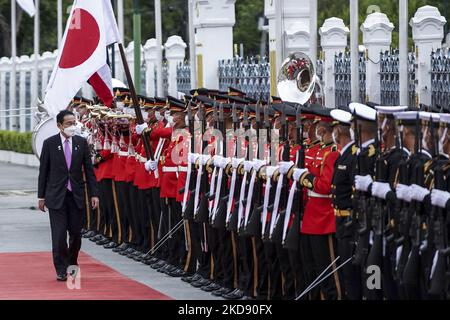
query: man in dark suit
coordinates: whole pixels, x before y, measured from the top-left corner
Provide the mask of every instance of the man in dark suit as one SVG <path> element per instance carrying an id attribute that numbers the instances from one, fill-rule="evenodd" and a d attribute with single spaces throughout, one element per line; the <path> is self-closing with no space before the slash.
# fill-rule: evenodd
<path id="1" fill-rule="evenodd" d="M 48 207 L 52 237 L 52 246 L 53 260 L 57 275 L 57 280 L 66 281 L 66 270 L 69 265 L 77 265 L 77 259 L 81 244 L 82 215 L 84 198 L 83 170 L 85 174 L 90 194 L 92 208 L 97 208 L 99 202 L 96 183 L 88 143 L 83 137 L 75 136 L 76 128 L 76 119 L 72 112 L 64 110 L 58 114 L 56 119 L 60 132 L 44 141 L 41 154 L 38 187 L 39 209 L 44 212 Z M 69 245 L 67 245 L 67 231 L 69 235 Z"/>

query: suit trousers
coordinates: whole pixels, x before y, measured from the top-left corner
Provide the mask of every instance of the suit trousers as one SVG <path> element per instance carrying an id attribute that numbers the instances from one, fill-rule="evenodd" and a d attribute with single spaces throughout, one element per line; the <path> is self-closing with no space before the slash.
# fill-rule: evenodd
<path id="1" fill-rule="evenodd" d="M 65 273 L 69 265 L 77 265 L 78 254 L 81 247 L 82 212 L 75 203 L 72 192 L 67 190 L 62 207 L 58 209 L 49 209 L 49 213 L 52 241 L 52 249 L 53 261 L 55 269 L 58 274 Z M 67 244 L 67 232 L 69 235 L 69 244 Z"/>

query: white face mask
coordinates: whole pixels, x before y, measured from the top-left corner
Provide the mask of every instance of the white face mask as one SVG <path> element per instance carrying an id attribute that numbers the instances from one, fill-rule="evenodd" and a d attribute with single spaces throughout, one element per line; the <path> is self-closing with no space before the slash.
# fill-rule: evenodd
<path id="1" fill-rule="evenodd" d="M 69 137 L 73 137 L 75 134 L 77 130 L 77 127 L 74 125 L 71 126 L 66 128 L 64 128 L 63 132 Z"/>
<path id="2" fill-rule="evenodd" d="M 337 137 L 334 131 L 332 133 L 332 137 L 334 144 L 338 144 L 337 139 Z"/>
<path id="3" fill-rule="evenodd" d="M 185 125 L 188 126 L 189 126 L 189 122 L 188 115 L 185 115 Z"/>
<path id="4" fill-rule="evenodd" d="M 164 116 L 164 118 L 168 121 L 169 121 L 170 113 L 170 111 L 165 111 Z"/>
<path id="5" fill-rule="evenodd" d="M 353 129 L 354 128 L 350 128 L 350 137 L 352 141 L 355 141 L 355 133 Z"/>
<path id="6" fill-rule="evenodd" d="M 440 154 L 444 154 L 445 153 L 444 150 L 444 143 L 446 139 L 448 130 L 446 127 L 442 135 L 439 140 L 439 152 Z"/>
<path id="7" fill-rule="evenodd" d="M 155 117 L 157 121 L 162 121 L 164 118 L 165 117 L 161 115 L 159 111 L 155 111 Z"/>
<path id="8" fill-rule="evenodd" d="M 174 123 L 174 121 L 173 116 L 169 115 L 167 118 L 167 122 L 172 126 Z"/>

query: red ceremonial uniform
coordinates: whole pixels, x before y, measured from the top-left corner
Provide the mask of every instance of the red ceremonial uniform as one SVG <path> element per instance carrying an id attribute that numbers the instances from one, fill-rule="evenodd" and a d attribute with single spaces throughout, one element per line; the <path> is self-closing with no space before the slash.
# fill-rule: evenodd
<path id="1" fill-rule="evenodd" d="M 301 229 L 301 232 L 305 234 L 313 234 L 318 235 L 334 233 L 336 230 L 334 213 L 331 196 L 332 180 L 335 160 L 339 157 L 339 152 L 337 146 L 331 143 L 326 145 L 321 145 L 315 156 L 315 159 L 311 162 L 307 173 L 302 176 L 300 181 L 303 186 L 308 189 L 308 194 L 309 198 L 305 207 Z"/>
<path id="2" fill-rule="evenodd" d="M 128 156 L 128 152 L 129 136 L 124 136 L 124 141 L 123 145 L 120 145 L 120 149 L 119 153 L 115 153 L 113 156 L 113 170 L 114 180 L 119 182 L 123 182 L 126 181 L 126 164 Z"/>

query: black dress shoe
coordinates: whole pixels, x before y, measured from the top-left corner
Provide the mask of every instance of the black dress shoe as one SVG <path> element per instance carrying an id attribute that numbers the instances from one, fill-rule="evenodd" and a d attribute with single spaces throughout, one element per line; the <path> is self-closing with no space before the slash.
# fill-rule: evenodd
<path id="1" fill-rule="evenodd" d="M 209 286 L 212 282 L 210 280 L 203 278 L 200 279 L 196 281 L 192 281 L 190 284 L 194 287 L 199 288 Z"/>
<path id="2" fill-rule="evenodd" d="M 142 253 L 138 250 L 134 250 L 129 253 L 127 255 L 128 258 L 134 258 L 132 257 L 137 256 L 141 254 Z"/>
<path id="3" fill-rule="evenodd" d="M 187 275 L 182 277 L 181 280 L 185 282 L 190 283 L 197 281 L 201 279 L 201 276 L 199 274 L 195 273 L 196 274 Z"/>
<path id="4" fill-rule="evenodd" d="M 67 280 L 67 276 L 66 273 L 60 273 L 62 274 L 57 274 L 56 279 L 58 281 L 65 281 Z"/>
<path id="5" fill-rule="evenodd" d="M 111 241 L 111 242 L 104 245 L 103 247 L 106 249 L 112 249 L 117 247 L 119 245 L 113 241 Z"/>
<path id="6" fill-rule="evenodd" d="M 155 257 L 150 257 L 150 259 L 145 259 L 146 262 L 149 262 L 149 264 L 153 264 L 159 261 L 159 259 Z"/>
<path id="7" fill-rule="evenodd" d="M 211 284 L 201 287 L 201 290 L 208 292 L 211 292 L 219 289 L 222 288 L 220 285 L 213 282 L 209 283 Z"/>
<path id="8" fill-rule="evenodd" d="M 222 296 L 226 294 L 231 293 L 233 290 L 234 289 L 222 288 L 220 289 L 219 289 L 210 293 L 213 295 L 216 296 Z"/>
<path id="9" fill-rule="evenodd" d="M 241 290 L 237 289 L 236 289 L 230 293 L 226 294 L 223 294 L 222 297 L 226 299 L 233 300 L 238 300 L 242 298 L 243 296 L 243 292 Z"/>
<path id="10" fill-rule="evenodd" d="M 165 265 L 166 264 L 165 261 L 161 260 L 151 265 L 151 268 L 154 269 L 159 269 Z"/>
<path id="11" fill-rule="evenodd" d="M 174 271 L 177 270 L 177 267 L 176 267 L 172 265 L 168 265 L 163 272 L 164 273 L 168 275 L 170 275 L 168 274 Z"/>
<path id="12" fill-rule="evenodd" d="M 83 235 L 89 231 L 87 230 L 83 228 L 82 228 L 80 233 L 82 234 L 80 235 Z"/>
<path id="13" fill-rule="evenodd" d="M 176 269 L 173 271 L 168 273 L 169 276 L 174 277 L 182 277 L 186 275 L 186 271 L 185 273 L 184 270 L 180 269 Z"/>
<path id="14" fill-rule="evenodd" d="M 255 298 L 250 296 L 244 296 L 240 299 L 243 300 L 255 300 Z"/>
<path id="15" fill-rule="evenodd" d="M 117 247 L 115 249 L 114 247 L 112 251 L 114 252 L 118 252 L 126 250 L 129 247 L 128 244 L 124 243 L 121 244 Z"/>
<path id="16" fill-rule="evenodd" d="M 119 252 L 120 255 L 124 255 L 125 256 L 129 254 L 130 253 L 136 251 L 131 247 L 130 247 L 125 250 Z"/>
<path id="17" fill-rule="evenodd" d="M 92 231 L 87 231 L 86 233 L 81 236 L 84 238 L 91 238 L 96 236 L 96 233 L 95 232 L 91 230 Z"/>
<path id="18" fill-rule="evenodd" d="M 169 264 L 164 264 L 159 268 L 156 270 L 161 273 L 165 273 L 168 268 L 172 266 Z"/>
<path id="19" fill-rule="evenodd" d="M 95 242 L 100 240 L 104 238 L 103 235 L 99 234 L 95 235 L 95 236 L 90 238 L 89 240 Z"/>
<path id="20" fill-rule="evenodd" d="M 111 241 L 109 239 L 105 238 L 105 239 L 100 240 L 95 243 L 98 245 L 102 245 L 102 246 L 106 244 L 109 244 Z"/>

